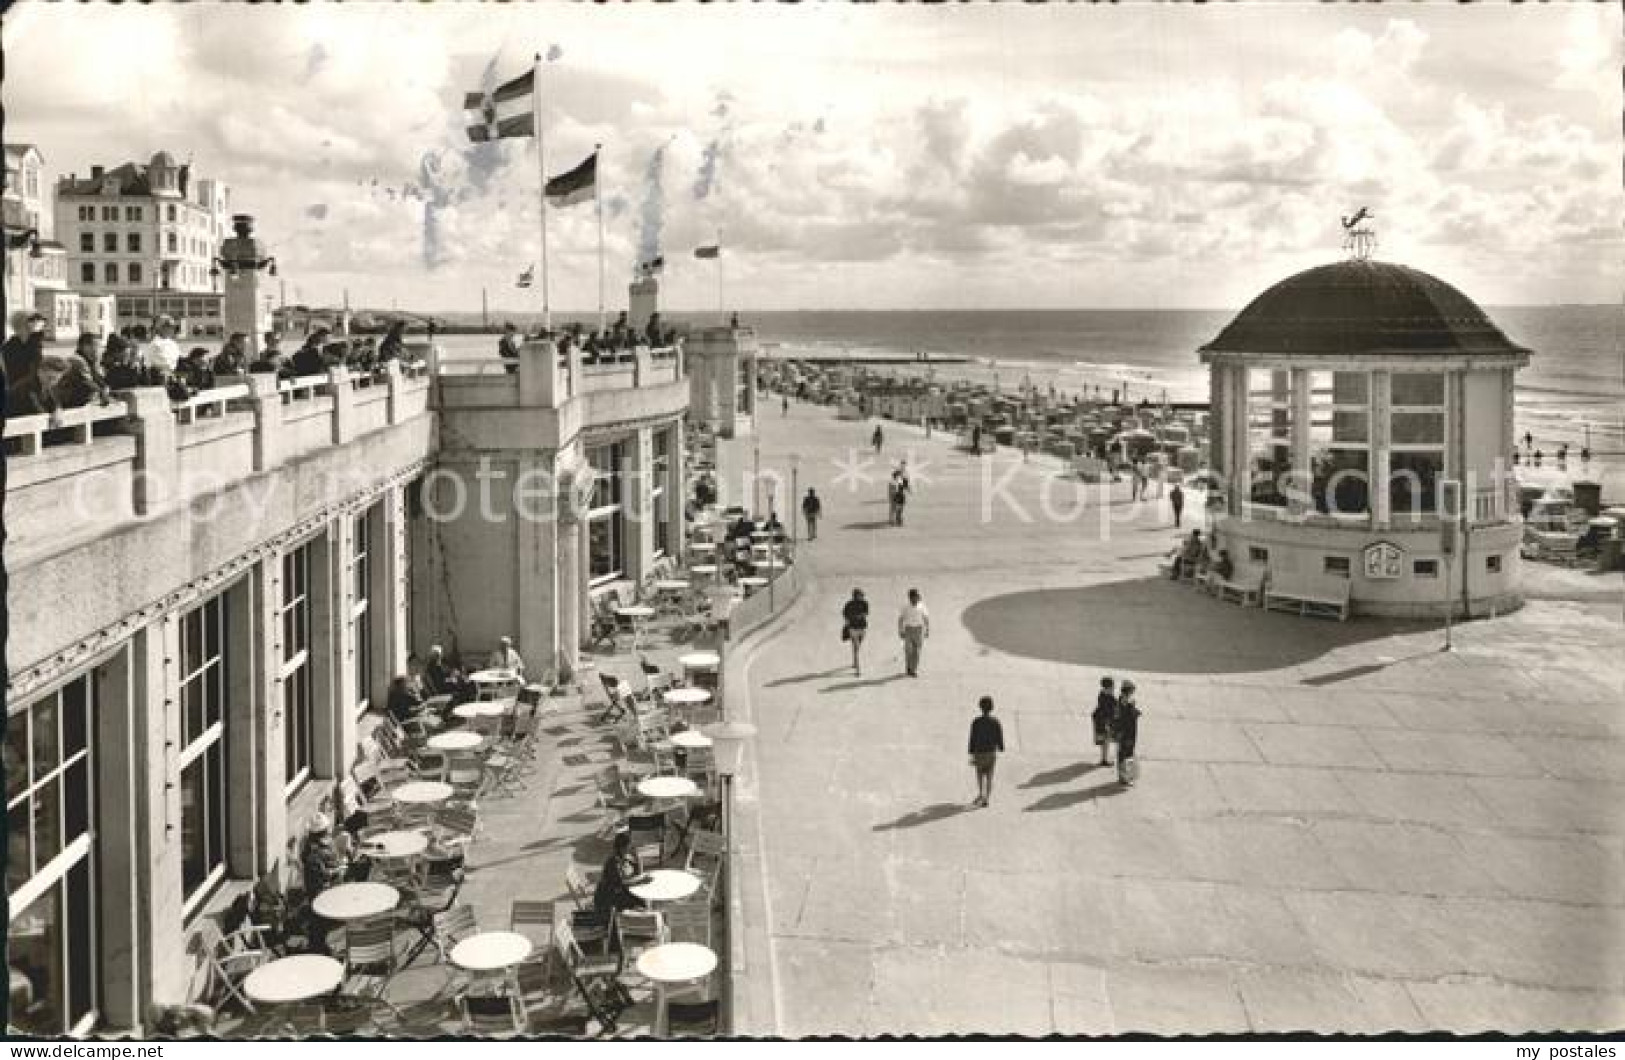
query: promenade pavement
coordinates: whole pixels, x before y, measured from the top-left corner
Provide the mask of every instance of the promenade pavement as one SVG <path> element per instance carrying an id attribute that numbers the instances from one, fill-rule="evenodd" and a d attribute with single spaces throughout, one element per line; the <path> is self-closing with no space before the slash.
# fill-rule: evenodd
<path id="1" fill-rule="evenodd" d="M 886 452 L 864 469 L 872 423 L 840 422 L 828 408 L 797 404 L 785 418 L 775 406 L 761 417 L 761 467 L 788 475 L 791 452 L 825 501 L 819 539 L 798 553 L 813 582 L 778 628 L 749 646 L 748 693 L 729 708 L 759 726 L 751 767 L 740 780 L 737 834 L 746 854 L 744 963 L 760 1003 L 742 1006 L 738 1034 L 1335 1032 L 1625 1027 L 1625 672 L 1619 592 L 1602 585 L 1572 600 L 1550 593 L 1512 614 L 1458 626 L 1448 655 L 1438 625 L 1357 619 L 1344 624 L 1237 608 L 1158 577 L 1155 567 L 1175 536 L 1166 507 L 1130 505 L 1126 483 L 1102 493 L 1067 476 L 1059 461 L 1008 451 L 979 459 L 951 447 L 953 439 L 886 422 Z M 1086 718 L 1103 673 L 1139 684 L 1142 780 L 1126 792 L 1097 761 Z M 993 694 L 1006 737 L 990 808 L 976 809 L 965 740 L 978 695 Z M 921 588 L 933 618 L 920 678 L 904 677 L 895 615 L 909 586 Z M 839 638 L 839 605 L 859 585 L 874 605 L 861 677 Z M 884 478 L 906 456 L 915 488 L 904 528 L 887 526 Z"/>

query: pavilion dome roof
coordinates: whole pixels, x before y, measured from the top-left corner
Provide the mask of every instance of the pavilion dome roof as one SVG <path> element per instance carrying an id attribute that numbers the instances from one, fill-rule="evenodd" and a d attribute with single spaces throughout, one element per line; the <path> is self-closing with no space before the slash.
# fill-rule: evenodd
<path id="1" fill-rule="evenodd" d="M 1309 269 L 1276 283 L 1253 300 L 1200 352 L 1324 356 L 1407 355 L 1528 354 L 1527 350 L 1511 342 L 1473 301 L 1450 284 L 1428 274 L 1399 264 L 1355 259 Z"/>

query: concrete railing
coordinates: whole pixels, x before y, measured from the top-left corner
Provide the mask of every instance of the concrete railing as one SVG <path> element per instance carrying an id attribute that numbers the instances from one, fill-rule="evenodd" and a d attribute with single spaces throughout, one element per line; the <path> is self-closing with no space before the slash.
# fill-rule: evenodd
<path id="1" fill-rule="evenodd" d="M 362 382 L 343 369 L 282 382 L 270 374 L 238 376 L 235 381 L 175 403 L 161 386 L 117 392 L 109 406 L 91 405 L 58 414 L 14 418 L 6 423 L 8 532 L 14 546 L 44 545 L 67 529 L 87 529 L 93 524 L 150 514 L 244 478 L 429 414 L 429 379 L 421 369 L 409 375 L 393 363 Z"/>
<path id="2" fill-rule="evenodd" d="M 3 439 L 17 444 L 8 447 L 11 457 L 37 456 L 47 449 L 62 446 L 81 446 L 91 444 L 94 435 L 93 426 L 98 423 L 121 421 L 129 414 L 123 402 L 114 401 L 107 405 L 90 405 L 53 414 L 46 413 L 7 419 Z"/>

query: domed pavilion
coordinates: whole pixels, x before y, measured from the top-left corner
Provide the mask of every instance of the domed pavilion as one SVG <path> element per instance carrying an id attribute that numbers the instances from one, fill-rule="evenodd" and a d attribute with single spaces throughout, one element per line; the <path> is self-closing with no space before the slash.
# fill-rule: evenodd
<path id="1" fill-rule="evenodd" d="M 1211 466 L 1219 483 L 1208 500 L 1217 547 L 1230 553 L 1236 584 L 1264 585 L 1264 601 L 1274 607 L 1271 590 L 1285 597 L 1343 598 L 1347 613 L 1414 617 L 1443 616 L 1448 595 L 1454 614 L 1484 614 L 1517 606 L 1521 522 L 1512 470 L 1515 371 L 1528 363 L 1529 351 L 1511 342 L 1472 300 L 1444 281 L 1410 267 L 1357 257 L 1290 276 L 1260 294 L 1199 353 L 1211 372 Z"/>

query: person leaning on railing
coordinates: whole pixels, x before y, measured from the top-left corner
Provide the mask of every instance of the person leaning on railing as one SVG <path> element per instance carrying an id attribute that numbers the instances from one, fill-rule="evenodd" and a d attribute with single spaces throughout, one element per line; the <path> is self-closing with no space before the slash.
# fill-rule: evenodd
<path id="1" fill-rule="evenodd" d="M 42 314 L 18 312 L 11 317 L 13 333 L 0 348 L 3 358 L 7 389 L 8 413 L 13 416 L 26 416 L 55 411 L 56 403 L 53 393 L 45 387 L 41 371 L 43 366 L 45 319 Z"/>
<path id="2" fill-rule="evenodd" d="M 61 408 L 76 408 L 86 406 L 96 399 L 102 406 L 109 403 L 109 386 L 99 367 L 98 339 L 94 333 L 85 332 L 78 337 L 74 353 L 69 359 L 68 367 L 57 379 L 53 388 L 55 400 Z"/>

